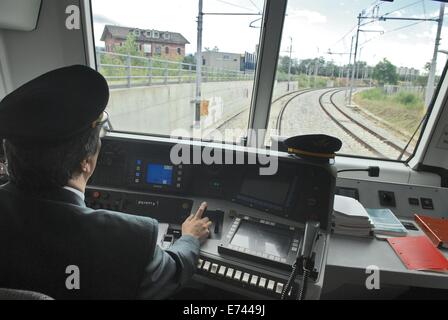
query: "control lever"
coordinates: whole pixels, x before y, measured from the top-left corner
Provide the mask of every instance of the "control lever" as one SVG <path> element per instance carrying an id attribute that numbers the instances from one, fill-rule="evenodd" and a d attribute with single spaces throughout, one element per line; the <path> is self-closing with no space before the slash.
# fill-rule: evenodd
<path id="1" fill-rule="evenodd" d="M 303 300 L 306 294 L 308 278 L 314 266 L 313 255 L 313 250 L 316 239 L 319 232 L 320 224 L 319 222 L 311 220 L 306 222 L 301 248 L 298 254 L 295 262 L 292 267 L 292 271 L 289 278 L 287 283 L 283 290 L 282 294 L 281 299 L 285 299 L 290 292 L 294 283 L 299 270 L 299 266 L 301 266 L 303 270 L 302 286 L 299 291 L 298 300 Z"/>

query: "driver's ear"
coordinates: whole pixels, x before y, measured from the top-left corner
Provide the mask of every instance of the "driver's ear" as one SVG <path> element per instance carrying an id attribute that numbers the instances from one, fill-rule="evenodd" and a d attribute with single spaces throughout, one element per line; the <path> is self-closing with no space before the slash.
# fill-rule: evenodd
<path id="1" fill-rule="evenodd" d="M 85 174 L 89 174 L 91 170 L 91 162 L 90 158 L 92 157 L 87 158 L 89 159 L 84 159 L 80 164 L 80 168 L 82 173 Z"/>

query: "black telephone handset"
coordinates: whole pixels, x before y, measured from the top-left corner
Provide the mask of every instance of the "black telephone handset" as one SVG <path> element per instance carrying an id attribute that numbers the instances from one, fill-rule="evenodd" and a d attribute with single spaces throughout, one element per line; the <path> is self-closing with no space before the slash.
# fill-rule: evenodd
<path id="1" fill-rule="evenodd" d="M 313 256 L 313 251 L 316 240 L 319 233 L 320 224 L 319 222 L 310 220 L 306 222 L 301 248 L 297 255 L 296 261 L 292 267 L 292 271 L 287 283 L 282 293 L 282 299 L 286 299 L 286 298 L 290 293 L 296 277 L 298 273 L 299 266 L 302 266 L 303 270 L 302 285 L 297 296 L 297 300 L 302 300 L 305 298 L 307 286 L 308 278 L 312 269 L 314 265 Z"/>
<path id="2" fill-rule="evenodd" d="M 316 221 L 308 221 L 305 226 L 305 230 L 303 238 L 302 245 L 300 252 L 300 257 L 303 261 L 303 269 L 308 268 L 311 261 L 314 245 L 316 241 L 318 233 L 319 233 L 320 223 Z"/>

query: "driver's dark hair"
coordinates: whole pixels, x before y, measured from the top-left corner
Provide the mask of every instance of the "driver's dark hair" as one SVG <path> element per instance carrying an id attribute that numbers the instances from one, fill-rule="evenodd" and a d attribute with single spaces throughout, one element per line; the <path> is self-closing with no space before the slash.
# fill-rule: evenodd
<path id="1" fill-rule="evenodd" d="M 27 142 L 11 139 L 3 139 L 3 145 L 8 171 L 10 181 L 16 185 L 19 189 L 27 193 L 34 194 L 41 194 L 67 185 L 68 180 L 81 173 L 81 162 L 91 156 L 95 155 L 100 147 L 100 138 L 99 140 L 100 127 L 88 130 L 88 131 L 62 143 L 51 143 Z"/>

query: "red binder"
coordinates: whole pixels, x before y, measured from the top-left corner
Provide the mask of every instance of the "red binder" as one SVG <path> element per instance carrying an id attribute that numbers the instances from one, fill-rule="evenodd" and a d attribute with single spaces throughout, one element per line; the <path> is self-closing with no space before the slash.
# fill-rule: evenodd
<path id="1" fill-rule="evenodd" d="M 414 214 L 415 220 L 420 227 L 433 242 L 435 246 L 441 247 L 448 248 L 448 220 L 441 218 L 435 218 L 427 216 Z"/>
<path id="2" fill-rule="evenodd" d="M 438 249 L 433 244 L 425 235 L 420 236 L 388 238 L 387 240 L 408 269 L 413 270 L 424 270 L 431 271 L 448 272 L 448 261 Z"/>

